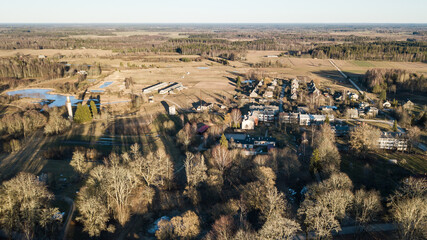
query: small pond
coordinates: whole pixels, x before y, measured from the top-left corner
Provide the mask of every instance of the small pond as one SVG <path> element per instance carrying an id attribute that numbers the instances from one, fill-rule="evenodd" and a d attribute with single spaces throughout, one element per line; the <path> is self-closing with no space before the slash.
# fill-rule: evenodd
<path id="1" fill-rule="evenodd" d="M 113 81 L 108 81 L 110 82 L 105 82 L 98 88 L 103 88 L 107 87 L 112 84 L 113 84 Z"/>
<path id="2" fill-rule="evenodd" d="M 48 104 L 49 107 L 57 107 L 64 106 L 66 102 L 66 97 L 65 95 L 55 94 L 51 94 L 52 90 L 48 89 L 22 89 L 24 90 L 19 90 L 7 92 L 8 95 L 21 95 L 21 97 L 33 98 L 38 99 L 47 100 L 51 103 Z M 81 100 L 76 99 L 72 96 L 70 96 L 70 100 L 73 105 L 75 105 L 79 102 L 81 102 Z"/>

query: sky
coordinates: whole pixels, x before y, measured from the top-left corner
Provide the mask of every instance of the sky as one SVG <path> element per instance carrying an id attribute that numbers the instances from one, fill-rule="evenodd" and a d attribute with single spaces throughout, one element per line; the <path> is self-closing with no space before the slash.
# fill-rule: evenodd
<path id="1" fill-rule="evenodd" d="M 56 0 L 0 0 L 0 23 L 427 23 L 427 0 L 291 0 L 199 0 L 74 0 L 70 1 Z"/>

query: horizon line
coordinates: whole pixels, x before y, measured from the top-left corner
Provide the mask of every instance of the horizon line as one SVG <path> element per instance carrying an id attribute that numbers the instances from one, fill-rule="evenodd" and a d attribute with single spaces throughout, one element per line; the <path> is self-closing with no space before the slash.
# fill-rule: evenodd
<path id="1" fill-rule="evenodd" d="M 427 25 L 427 22 L 239 22 L 235 23 L 231 22 L 175 22 L 177 23 L 171 22 L 37 22 L 33 23 L 29 22 L 0 22 L 0 24 L 171 24 L 169 25 L 178 24 L 225 24 L 229 25 L 230 24 L 314 24 L 312 25 L 321 24 L 331 25 L 334 24 L 341 24 L 345 25 L 350 24 L 410 24 Z"/>

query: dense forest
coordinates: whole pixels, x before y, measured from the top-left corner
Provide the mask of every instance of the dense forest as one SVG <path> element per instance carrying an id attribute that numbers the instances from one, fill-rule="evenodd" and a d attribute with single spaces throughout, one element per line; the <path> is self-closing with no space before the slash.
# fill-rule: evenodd
<path id="1" fill-rule="evenodd" d="M 393 41 L 391 42 L 383 42 L 361 43 L 346 44 L 327 46 L 320 46 L 310 51 L 311 56 L 317 58 L 327 58 L 351 60 L 375 60 L 398 61 L 423 62 L 427 62 L 427 43 L 425 42 L 399 41 L 401 42 Z"/>
<path id="2" fill-rule="evenodd" d="M 390 92 L 408 91 L 415 92 L 427 93 L 427 80 L 425 76 L 414 73 L 408 72 L 404 70 L 400 69 L 372 69 L 367 71 L 363 80 L 364 84 L 368 87 L 374 92 L 380 92 L 384 89 Z"/>
<path id="3" fill-rule="evenodd" d="M 46 59 L 42 59 L 20 56 L 10 58 L 4 58 L 0 59 L 0 78 L 26 78 L 31 78 L 40 77 L 48 79 L 63 77 L 65 72 L 65 68 L 64 64 L 53 61 Z"/>
<path id="4" fill-rule="evenodd" d="M 360 26 L 353 26 L 340 29 L 336 26 L 310 26 L 300 27 L 281 25 L 261 25 L 250 28 L 239 26 L 222 26 L 211 25 L 207 26 L 178 26 L 174 29 L 156 26 L 156 34 L 139 35 L 138 31 L 154 31 L 150 26 L 128 26 L 119 30 L 111 25 L 111 29 L 94 26 L 90 32 L 87 28 L 71 27 L 47 27 L 40 29 L 33 27 L 9 28 L 0 28 L 0 49 L 71 49 L 86 48 L 111 50 L 125 55 L 136 53 L 142 53 L 177 52 L 181 54 L 195 54 L 216 57 L 222 54 L 231 52 L 240 53 L 250 50 L 268 50 L 283 51 L 293 56 L 292 52 L 301 52 L 297 56 L 310 56 L 316 58 L 350 59 L 363 60 L 382 60 L 422 62 L 427 62 L 427 47 L 425 34 L 422 30 L 416 27 L 404 30 L 408 39 L 395 38 L 388 36 L 341 34 L 331 34 L 358 30 L 382 34 L 403 31 L 397 26 L 378 29 Z M 135 35 L 121 36 L 120 31 L 135 32 Z M 173 38 L 169 34 L 175 31 L 184 38 Z M 84 35 L 103 36 L 93 38 Z"/>

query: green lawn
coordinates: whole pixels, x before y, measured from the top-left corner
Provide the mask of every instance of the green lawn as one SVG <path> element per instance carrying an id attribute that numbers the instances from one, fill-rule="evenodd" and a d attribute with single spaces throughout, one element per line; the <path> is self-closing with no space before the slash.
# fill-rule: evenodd
<path id="1" fill-rule="evenodd" d="M 368 189 L 374 189 L 379 190 L 384 197 L 385 197 L 392 193 L 402 180 L 405 178 L 415 174 L 423 174 L 427 173 L 427 160 L 425 156 L 420 154 L 412 154 L 397 152 L 393 152 L 379 151 L 381 152 L 368 154 L 365 158 L 349 153 L 342 153 L 341 170 L 347 174 L 348 174 L 356 188 L 365 187 Z M 388 159 L 395 159 L 400 162 L 397 164 L 390 163 Z"/>
<path id="2" fill-rule="evenodd" d="M 375 67 L 375 65 L 370 62 L 366 61 L 360 61 L 356 60 L 351 62 L 353 63 L 353 64 L 360 67 Z"/>
<path id="3" fill-rule="evenodd" d="M 382 153 L 378 153 L 378 156 L 384 159 L 384 160 L 395 159 L 399 161 L 399 165 L 411 171 L 412 173 L 417 174 L 427 174 L 427 157 L 424 155 L 420 153 L 411 154 L 399 152 L 380 152 Z"/>

